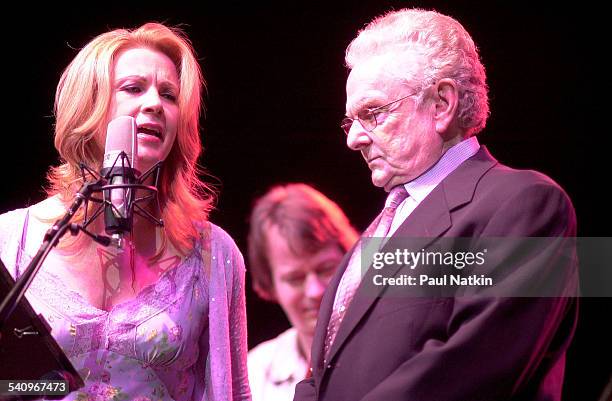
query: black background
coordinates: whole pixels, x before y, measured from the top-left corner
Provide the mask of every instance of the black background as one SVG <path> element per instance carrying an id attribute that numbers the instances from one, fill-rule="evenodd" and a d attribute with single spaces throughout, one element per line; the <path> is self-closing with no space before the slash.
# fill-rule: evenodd
<path id="1" fill-rule="evenodd" d="M 194 43 L 207 81 L 206 114 L 201 123 L 205 150 L 202 163 L 218 180 L 220 198 L 210 220 L 226 229 L 245 253 L 248 214 L 254 199 L 275 183 L 307 181 L 336 201 L 361 231 L 378 212 L 386 194 L 371 184 L 369 171 L 358 154 L 346 148 L 344 135 L 338 125 L 344 113 L 346 69 L 343 65 L 344 50 L 359 28 L 384 11 L 409 6 L 435 9 L 458 19 L 469 30 L 480 49 L 490 88 L 491 117 L 480 139 L 503 164 L 542 171 L 553 178 L 567 190 L 577 210 L 580 236 L 610 236 L 609 219 L 604 206 L 609 168 L 606 142 L 610 132 L 606 110 L 608 64 L 602 60 L 609 47 L 602 36 L 607 23 L 605 13 L 586 3 L 529 5 L 521 2 L 462 2 L 422 1 L 416 2 L 369 1 L 340 3 L 250 4 L 231 3 L 194 5 L 170 2 L 161 7 L 145 3 L 91 6 L 87 3 L 43 8 L 23 4 L 3 16 L 3 49 L 4 181 L 0 202 L 0 212 L 43 200 L 44 176 L 48 166 L 58 162 L 53 145 L 52 109 L 55 86 L 63 69 L 81 47 L 100 32 L 121 27 L 133 27 L 152 20 L 182 26 Z M 610 336 L 603 323 L 610 320 L 610 299 L 583 299 L 579 325 L 568 356 L 565 400 L 585 401 L 596 400 L 611 369 Z M 249 341 L 250 347 L 279 333 L 289 325 L 279 307 L 259 300 L 248 287 L 247 294 Z"/>

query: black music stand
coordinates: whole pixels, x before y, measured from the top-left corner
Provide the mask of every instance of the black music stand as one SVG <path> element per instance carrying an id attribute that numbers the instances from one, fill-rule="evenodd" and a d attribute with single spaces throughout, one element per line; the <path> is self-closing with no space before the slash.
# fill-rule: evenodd
<path id="1" fill-rule="evenodd" d="M 50 328 L 42 316 L 38 316 L 24 296 L 0 331 L 0 380 L 39 380 L 43 378 L 50 380 L 60 380 L 64 377 L 68 382 L 70 392 L 84 386 L 83 381 L 62 350 L 50 333 Z M 0 263 L 0 300 L 5 298 L 15 283 L 1 260 Z M 0 396 L 1 399 L 18 400 L 30 400 L 41 398 L 41 396 L 18 396 L 14 397 Z"/>

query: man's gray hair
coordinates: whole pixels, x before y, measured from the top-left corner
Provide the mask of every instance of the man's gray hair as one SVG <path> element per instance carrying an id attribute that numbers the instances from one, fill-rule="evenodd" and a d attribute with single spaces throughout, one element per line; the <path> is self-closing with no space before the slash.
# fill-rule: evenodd
<path id="1" fill-rule="evenodd" d="M 423 89 L 443 78 L 450 78 L 456 82 L 459 94 L 458 115 L 459 124 L 472 136 L 484 128 L 489 114 L 488 93 L 485 70 L 480 60 L 477 48 L 469 34 L 459 22 L 452 18 L 436 12 L 419 9 L 402 9 L 378 17 L 368 24 L 348 46 L 345 59 L 347 67 L 351 69 L 363 61 L 373 57 L 392 54 L 394 74 L 403 75 L 397 77 L 418 88 Z M 414 69 L 415 56 L 421 68 L 414 75 L 408 72 Z M 406 60 L 410 60 L 411 65 L 401 65 Z"/>

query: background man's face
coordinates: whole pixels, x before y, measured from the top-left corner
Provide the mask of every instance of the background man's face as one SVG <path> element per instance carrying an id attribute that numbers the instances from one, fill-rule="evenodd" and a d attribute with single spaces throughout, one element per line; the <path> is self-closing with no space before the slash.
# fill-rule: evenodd
<path id="1" fill-rule="evenodd" d="M 285 237 L 276 225 L 270 225 L 267 234 L 267 254 L 272 276 L 275 299 L 281 306 L 291 323 L 297 330 L 300 336 L 314 336 L 314 331 L 323 294 L 344 254 L 337 244 L 330 244 L 310 254 L 302 255 L 296 255 L 291 249 Z"/>

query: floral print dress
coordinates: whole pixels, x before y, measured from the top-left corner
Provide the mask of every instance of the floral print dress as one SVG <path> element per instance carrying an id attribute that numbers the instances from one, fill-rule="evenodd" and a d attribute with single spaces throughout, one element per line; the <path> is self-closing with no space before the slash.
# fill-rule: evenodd
<path id="1" fill-rule="evenodd" d="M 166 401 L 250 399 L 245 365 L 246 335 L 244 327 L 244 288 L 235 288 L 225 300 L 219 297 L 234 316 L 227 328 L 228 332 L 210 336 L 210 304 L 215 302 L 215 297 L 211 295 L 211 285 L 215 285 L 214 271 L 231 269 L 244 272 L 242 257 L 231 239 L 224 231 L 210 223 L 206 223 L 202 241 L 196 245 L 192 253 L 177 266 L 161 275 L 157 282 L 144 288 L 135 298 L 116 305 L 108 312 L 92 306 L 78 293 L 65 286 L 61 279 L 41 268 L 26 295 L 36 312 L 42 314 L 52 328 L 51 333 L 66 354 L 85 382 L 85 386 L 67 396 L 65 400 L 92 401 L 113 400 Z M 25 270 L 33 254 L 25 243 L 27 236 L 27 209 L 19 209 L 0 216 L 0 250 L 2 258 L 13 278 Z M 228 360 L 227 372 L 221 372 L 214 359 Z M 225 338 L 229 338 L 227 344 L 215 344 Z M 226 281 L 216 279 L 225 287 Z M 15 225 L 21 218 L 24 223 Z M 222 358 L 214 358 L 216 352 Z M 23 230 L 15 230 L 21 225 Z"/>

